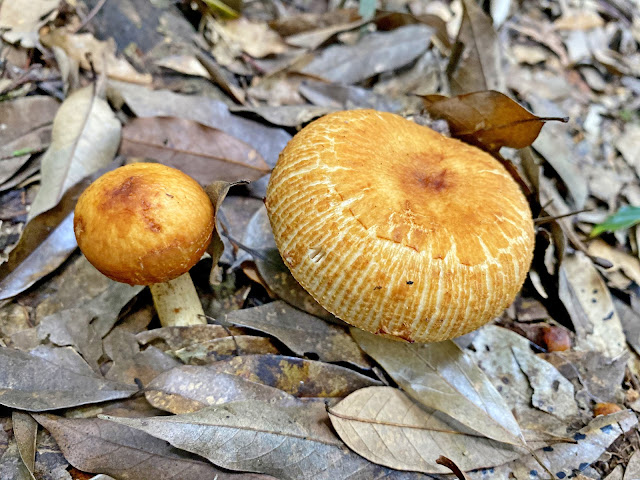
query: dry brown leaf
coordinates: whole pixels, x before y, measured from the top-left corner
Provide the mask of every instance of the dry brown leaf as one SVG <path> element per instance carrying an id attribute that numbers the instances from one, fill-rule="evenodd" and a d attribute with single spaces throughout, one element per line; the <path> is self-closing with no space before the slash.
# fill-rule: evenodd
<path id="1" fill-rule="evenodd" d="M 18 1 L 13 1 L 3 2 L 0 8 L 0 29 L 3 39 L 9 43 L 18 43 L 25 48 L 32 48 L 36 46 L 38 42 L 38 31 L 46 22 L 55 17 L 58 12 L 55 11 L 59 4 L 59 0 L 35 0 L 26 5 Z"/>
<path id="2" fill-rule="evenodd" d="M 224 23 L 217 23 L 214 28 L 219 35 L 223 38 L 223 42 L 217 42 L 216 46 L 223 43 L 239 46 L 242 51 L 255 58 L 261 58 L 273 54 L 280 54 L 285 52 L 288 48 L 277 33 L 269 28 L 268 24 L 261 22 L 251 21 L 244 17 Z M 214 47 L 214 56 L 215 52 L 216 47 Z"/>
<path id="3" fill-rule="evenodd" d="M 324 362 L 347 362 L 365 369 L 371 366 L 369 362 L 353 339 L 342 327 L 329 323 L 290 306 L 283 301 L 277 301 L 262 306 L 234 311 L 225 316 L 225 321 L 243 327 L 248 327 L 272 335 L 298 355 L 303 356 L 312 356 Z"/>
<path id="4" fill-rule="evenodd" d="M 136 118 L 123 128 L 123 140 L 119 152 L 125 156 L 150 158 L 183 171 L 204 185 L 217 181 L 234 182 L 240 180 L 255 180 L 265 175 L 270 169 L 260 154 L 249 145 L 222 131 L 208 127 L 187 119 L 172 117 Z"/>
<path id="5" fill-rule="evenodd" d="M 449 98 L 439 95 L 431 95 L 423 97 L 424 105 L 429 114 L 436 118 L 443 119 L 448 122 L 452 136 L 491 152 L 495 152 L 502 147 L 523 148 L 531 145 L 537 137 L 546 121 L 566 121 L 566 118 L 550 117 L 538 117 L 529 112 L 509 97 L 497 91 L 482 91 Z"/>
<path id="6" fill-rule="evenodd" d="M 447 70 L 447 74 L 450 81 L 450 89 L 452 94 L 457 95 L 478 91 L 489 90 L 505 91 L 505 82 L 501 64 L 501 55 L 497 37 L 492 20 L 474 0 L 463 0 L 463 19 L 452 52 Z"/>
<path id="7" fill-rule="evenodd" d="M 143 345 L 153 345 L 162 350 L 176 350 L 188 347 L 195 344 L 233 335 L 242 335 L 244 330 L 233 327 L 228 328 L 220 325 L 201 325 L 165 327 L 140 332 L 136 336 L 137 340 Z"/>
<path id="8" fill-rule="evenodd" d="M 70 58 L 78 62 L 81 67 L 86 70 L 91 70 L 93 65 L 97 73 L 104 73 L 110 78 L 138 84 L 150 84 L 152 80 L 151 74 L 142 74 L 135 70 L 125 59 L 116 57 L 116 45 L 112 38 L 106 41 L 100 41 L 89 33 L 73 34 L 60 29 L 56 29 L 42 35 L 41 40 L 43 44 L 49 47 L 58 47 L 65 51 Z M 87 59 L 91 57 L 92 65 Z"/>
<path id="9" fill-rule="evenodd" d="M 239 355 L 270 354 L 278 354 L 280 352 L 269 338 L 247 335 L 236 335 L 202 342 L 171 352 L 176 357 L 186 364 L 193 365 L 204 365 L 231 358 Z"/>
<path id="10" fill-rule="evenodd" d="M 34 473 L 35 469 L 36 443 L 38 426 L 34 419 L 30 415 L 23 412 L 12 411 L 12 421 L 14 437 L 16 441 L 20 456 L 32 479 L 35 480 Z"/>
<path id="11" fill-rule="evenodd" d="M 303 397 L 342 397 L 360 388 L 368 386 L 379 385 L 379 382 L 345 367 L 321 362 L 279 355 L 247 355 L 218 362 L 209 366 L 212 371 L 236 375 L 251 381 L 275 387 L 293 395 Z"/>
<path id="12" fill-rule="evenodd" d="M 399 390 L 391 387 L 370 387 L 356 391 L 329 410 L 330 419 L 340 438 L 352 449 L 372 462 L 401 470 L 419 471 L 427 473 L 449 473 L 449 470 L 436 462 L 441 454 L 453 460 L 463 471 L 496 466 L 520 457 L 527 452 L 524 448 L 489 440 L 431 409 L 425 409 Z"/>
<path id="13" fill-rule="evenodd" d="M 235 401 L 256 400 L 282 405 L 294 403 L 295 397 L 279 389 L 247 380 L 236 375 L 215 372 L 208 368 L 200 366 L 191 366 L 187 365 L 170 370 L 159 375 L 146 387 L 145 396 L 148 402 L 156 408 L 177 414 L 194 412 L 208 406 L 217 405 Z"/>

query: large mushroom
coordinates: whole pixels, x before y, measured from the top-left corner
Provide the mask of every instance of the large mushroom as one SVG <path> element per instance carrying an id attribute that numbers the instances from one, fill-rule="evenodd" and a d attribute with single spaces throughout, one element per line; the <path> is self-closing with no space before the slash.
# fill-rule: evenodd
<path id="1" fill-rule="evenodd" d="M 497 160 L 479 149 L 416 124 L 397 115 L 369 110 L 354 110 L 329 114 L 301 129 L 282 152 L 270 180 L 265 201 L 277 247 L 294 277 L 323 307 L 346 322 L 367 331 L 409 341 L 430 342 L 453 338 L 478 328 L 502 312 L 511 303 L 524 282 L 532 259 L 534 240 L 533 220 L 527 201 L 514 180 Z"/>
<path id="2" fill-rule="evenodd" d="M 199 261 L 211 241 L 214 224 L 214 209 L 206 193 L 196 181 L 177 169 L 154 163 L 136 163 L 118 168 L 103 175 L 88 187 L 80 197 L 75 209 L 74 228 L 78 244 L 87 259 L 101 272 L 113 280 L 134 285 L 149 285 L 162 326 L 202 324 L 206 322 L 202 306 L 188 271 Z"/>

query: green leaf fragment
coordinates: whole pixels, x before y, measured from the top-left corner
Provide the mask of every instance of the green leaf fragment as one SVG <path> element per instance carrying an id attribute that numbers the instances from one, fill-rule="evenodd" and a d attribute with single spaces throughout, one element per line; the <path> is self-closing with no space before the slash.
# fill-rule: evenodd
<path id="1" fill-rule="evenodd" d="M 626 205 L 622 207 L 615 213 L 606 218 L 602 223 L 595 225 L 590 235 L 592 237 L 597 236 L 604 232 L 609 232 L 629 228 L 639 223 L 640 223 L 640 207 Z"/>

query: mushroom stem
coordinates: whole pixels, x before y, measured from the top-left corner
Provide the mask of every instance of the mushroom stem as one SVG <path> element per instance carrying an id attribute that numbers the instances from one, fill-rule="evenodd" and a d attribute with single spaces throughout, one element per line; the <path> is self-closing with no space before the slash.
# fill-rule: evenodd
<path id="1" fill-rule="evenodd" d="M 172 280 L 162 283 L 152 284 L 150 287 L 155 307 L 160 319 L 160 322 L 163 327 L 172 326 L 184 326 L 202 324 L 206 324 L 206 318 L 199 298 L 192 280 L 188 272 Z"/>

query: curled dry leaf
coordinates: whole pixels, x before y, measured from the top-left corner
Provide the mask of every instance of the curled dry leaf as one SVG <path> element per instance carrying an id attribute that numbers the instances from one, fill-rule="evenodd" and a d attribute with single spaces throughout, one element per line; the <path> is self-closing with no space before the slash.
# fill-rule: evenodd
<path id="1" fill-rule="evenodd" d="M 429 95 L 423 97 L 424 105 L 429 114 L 438 119 L 445 119 L 448 123 L 452 136 L 491 152 L 495 152 L 502 147 L 523 148 L 531 145 L 537 137 L 546 121 L 567 121 L 567 118 L 549 117 L 538 117 L 529 112 L 513 100 L 500 92 L 489 90 L 460 95 L 450 98 L 440 95 Z"/>
<path id="2" fill-rule="evenodd" d="M 119 152 L 124 156 L 150 158 L 183 171 L 204 185 L 219 181 L 256 180 L 268 173 L 270 169 L 260 154 L 251 146 L 224 132 L 187 119 L 172 117 L 135 118 L 124 127 L 122 135 L 123 139 Z"/>
<path id="3" fill-rule="evenodd" d="M 520 429 L 508 405 L 479 367 L 452 341 L 427 344 L 397 342 L 367 333 L 358 329 L 352 328 L 351 333 L 362 349 L 377 361 L 408 395 L 418 402 L 430 408 L 443 412 L 466 426 L 490 438 L 510 444 L 520 445 L 524 443 Z"/>
<path id="4" fill-rule="evenodd" d="M 477 433 L 464 427 L 446 416 L 431 409 L 425 409 L 399 390 L 391 387 L 369 387 L 355 392 L 336 405 L 329 409 L 329 417 L 340 438 L 352 449 L 372 462 L 396 469 L 418 471 L 429 473 L 450 473 L 448 469 L 437 463 L 438 456 L 444 455 L 452 460 L 463 470 L 493 467 L 518 458 L 526 452 L 524 448 L 489 440 Z"/>
<path id="5" fill-rule="evenodd" d="M 70 349 L 63 358 L 63 349 L 55 349 L 53 354 L 45 358 L 8 348 L 0 348 L 0 405 L 28 411 L 45 411 L 129 397 L 137 391 L 137 387 L 106 380 L 96 375 L 90 368 L 77 354 L 69 355 Z"/>
<path id="6" fill-rule="evenodd" d="M 143 432 L 126 426 L 98 419 L 71 419 L 49 415 L 38 414 L 34 417 L 44 427 L 52 433 L 66 458 L 72 465 L 81 471 L 108 474 L 120 480 L 134 480 L 144 478 L 152 478 L 158 480 L 197 480 L 215 478 L 222 480 L 231 479 L 242 479 L 259 480 L 268 478 L 256 475 L 244 476 L 221 471 L 209 463 L 170 446 L 165 442 Z"/>
<path id="7" fill-rule="evenodd" d="M 215 363 L 208 367 L 213 371 L 237 375 L 248 380 L 269 385 L 296 396 L 305 397 L 338 397 L 345 396 L 357 389 L 380 384 L 379 382 L 345 367 L 321 362 L 279 355 L 247 355 Z"/>
<path id="8" fill-rule="evenodd" d="M 408 479 L 418 478 L 417 474 L 410 473 L 402 474 L 370 463 L 361 457 L 344 448 L 323 420 L 326 416 L 323 405 L 277 406 L 257 401 L 243 401 L 205 408 L 194 413 L 164 417 L 155 417 L 142 419 L 130 418 L 104 417 L 114 422 L 135 428 L 167 441 L 176 447 L 203 456 L 218 466 L 229 469 L 265 473 L 283 480 L 334 480 L 352 478 L 372 480 L 381 478 Z"/>
<path id="9" fill-rule="evenodd" d="M 121 126 L 106 101 L 98 96 L 93 86 L 88 86 L 73 93 L 62 103 L 54 119 L 51 145 L 42 158 L 41 172 L 42 176 L 41 187 L 31 206 L 29 220 L 58 204 L 66 191 L 81 180 L 102 168 L 107 167 L 114 158 L 120 141 Z"/>
<path id="10" fill-rule="evenodd" d="M 208 406 L 217 405 L 237 401 L 254 400 L 281 405 L 294 403 L 295 397 L 279 389 L 247 380 L 236 375 L 215 372 L 208 368 L 200 366 L 191 366 L 187 365 L 170 370 L 159 375 L 146 387 L 145 396 L 149 403 L 155 407 L 176 414 L 188 413 L 196 411 Z"/>
<path id="11" fill-rule="evenodd" d="M 298 355 L 303 356 L 315 355 L 320 360 L 326 362 L 347 362 L 362 368 L 370 368 L 370 364 L 356 343 L 343 327 L 328 323 L 314 316 L 292 307 L 281 301 L 277 301 L 262 306 L 234 311 L 225 316 L 225 321 L 243 327 L 251 328 L 275 337 Z"/>

